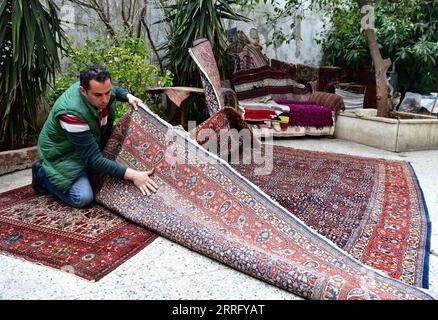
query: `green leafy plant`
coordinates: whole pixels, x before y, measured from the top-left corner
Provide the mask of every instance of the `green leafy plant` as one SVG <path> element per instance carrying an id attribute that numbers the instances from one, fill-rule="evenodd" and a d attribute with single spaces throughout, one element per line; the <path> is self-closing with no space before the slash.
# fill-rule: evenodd
<path id="1" fill-rule="evenodd" d="M 155 112 L 160 113 L 161 116 L 165 116 L 158 106 L 158 100 L 145 93 L 145 88 L 153 86 L 171 86 L 173 79 L 173 75 L 168 69 L 164 75 L 160 75 L 157 67 L 148 63 L 150 55 L 147 49 L 146 43 L 143 39 L 130 37 L 123 34 L 119 34 L 116 39 L 112 37 L 103 37 L 99 36 L 85 40 L 85 44 L 81 47 L 74 47 L 69 45 L 67 52 L 68 65 L 66 74 L 57 79 L 55 87 L 49 96 L 49 101 L 51 106 L 61 94 L 73 83 L 78 80 L 79 73 L 91 64 L 98 64 L 108 69 L 112 75 L 113 84 L 118 85 L 128 90 L 129 92 L 145 101 Z M 118 104 L 116 111 L 116 122 L 130 107 L 126 104 Z"/>
<path id="2" fill-rule="evenodd" d="M 1 0 L 0 5 L 0 149 L 12 149 L 27 146 L 31 139 L 36 140 L 38 130 L 36 121 L 37 117 L 37 110 L 43 96 L 52 81 L 60 63 L 60 52 L 64 36 L 57 13 L 57 7 L 52 0 L 39 1 L 35 0 Z"/>
<path id="3" fill-rule="evenodd" d="M 96 18 L 100 23 L 100 31 L 103 31 L 113 37 L 117 35 L 117 29 L 120 28 L 120 22 L 123 26 L 124 32 L 131 37 L 140 38 L 147 37 L 150 47 L 155 55 L 154 59 L 158 64 L 162 73 L 164 73 L 164 69 L 154 41 L 151 33 L 149 17 L 148 13 L 151 7 L 155 5 L 156 0 L 145 0 L 117 1 L 117 6 L 115 6 L 115 1 L 89 0 L 63 0 L 73 3 L 86 12 L 90 12 L 94 13 Z"/>

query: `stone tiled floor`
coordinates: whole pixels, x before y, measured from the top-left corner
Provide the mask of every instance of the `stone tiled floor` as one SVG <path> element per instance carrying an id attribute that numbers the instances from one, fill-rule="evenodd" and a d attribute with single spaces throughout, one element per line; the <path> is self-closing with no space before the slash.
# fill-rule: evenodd
<path id="1" fill-rule="evenodd" d="M 0 299 L 255 299 L 273 300 L 278 299 L 300 299 L 285 291 L 241 273 L 165 239 L 159 238 L 150 245 L 98 282 L 90 282 L 64 272 L 6 256 L 0 255 Z M 438 297 L 438 255 L 438 230 L 435 226 L 438 219 L 438 150 L 398 153 L 389 152 L 338 139 L 314 138 L 299 138 L 295 139 L 274 140 L 275 144 L 301 149 L 340 153 L 370 157 L 409 161 L 413 165 L 424 193 L 432 223 L 432 254 L 430 258 L 430 292 L 434 297 Z M 31 170 L 24 170 L 0 177 L 0 193 L 31 183 Z"/>

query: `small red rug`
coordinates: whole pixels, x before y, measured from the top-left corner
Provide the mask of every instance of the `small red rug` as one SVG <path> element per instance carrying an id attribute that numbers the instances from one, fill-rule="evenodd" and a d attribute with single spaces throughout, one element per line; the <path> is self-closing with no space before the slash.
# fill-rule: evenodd
<path id="1" fill-rule="evenodd" d="M 126 261 L 157 238 L 155 234 L 146 229 L 126 220 L 97 204 L 85 209 L 76 209 L 63 204 L 51 195 L 39 196 L 34 193 L 30 185 L 0 194 L 0 253 L 16 257 L 71 273 L 91 281 L 97 281 Z"/>

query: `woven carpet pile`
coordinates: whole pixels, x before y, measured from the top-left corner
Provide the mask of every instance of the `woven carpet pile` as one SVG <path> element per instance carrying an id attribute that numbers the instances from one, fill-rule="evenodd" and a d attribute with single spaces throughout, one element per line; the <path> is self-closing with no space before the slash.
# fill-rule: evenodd
<path id="1" fill-rule="evenodd" d="M 431 226 L 423 195 L 414 172 L 409 163 L 405 162 L 299 150 L 273 145 L 273 169 L 270 175 L 256 175 L 254 164 L 238 164 L 232 166 L 295 216 L 357 259 L 370 266 L 383 271 L 390 276 L 412 285 L 427 288 Z"/>
<path id="2" fill-rule="evenodd" d="M 62 203 L 52 195 L 39 196 L 34 193 L 30 185 L 0 194 L 0 253 L 17 257 L 40 264 L 62 270 L 92 281 L 97 281 L 120 265 L 153 241 L 157 235 L 111 212 L 105 207 L 98 205 L 85 209 L 75 209 Z"/>
<path id="3" fill-rule="evenodd" d="M 126 115 L 115 129 L 105 151 L 107 157 L 139 170 L 155 168 L 154 179 L 160 186 L 158 192 L 149 197 L 144 197 L 134 185 L 120 179 L 106 178 L 96 196 L 97 201 L 128 219 L 182 245 L 236 269 L 308 299 L 431 299 L 423 290 L 392 278 L 365 265 L 310 228 L 226 163 L 204 149 L 179 131 L 155 116 L 148 110 L 140 110 Z"/>

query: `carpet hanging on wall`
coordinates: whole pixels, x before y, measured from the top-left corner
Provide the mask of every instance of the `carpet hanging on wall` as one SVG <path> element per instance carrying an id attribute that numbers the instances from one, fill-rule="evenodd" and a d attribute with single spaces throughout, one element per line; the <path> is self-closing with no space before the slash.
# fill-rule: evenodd
<path id="1" fill-rule="evenodd" d="M 0 194 L 0 253 L 19 258 L 68 272 L 91 281 L 97 281 L 116 268 L 153 241 L 157 235 L 111 212 L 100 205 L 96 204 L 88 208 L 76 209 L 62 203 L 52 195 L 40 196 L 33 192 L 32 187 L 29 185 Z"/>
<path id="2" fill-rule="evenodd" d="M 139 170 L 156 169 L 153 178 L 160 186 L 159 190 L 150 197 L 144 197 L 136 187 L 125 181 L 108 177 L 103 182 L 101 189 L 96 195 L 96 200 L 113 211 L 173 241 L 236 269 L 308 299 L 430 299 L 431 297 L 422 290 L 391 278 L 359 262 L 307 226 L 223 161 L 206 151 L 192 140 L 147 110 L 140 109 L 126 115 L 116 128 L 105 150 L 106 157 Z"/>

